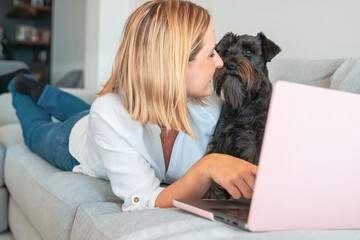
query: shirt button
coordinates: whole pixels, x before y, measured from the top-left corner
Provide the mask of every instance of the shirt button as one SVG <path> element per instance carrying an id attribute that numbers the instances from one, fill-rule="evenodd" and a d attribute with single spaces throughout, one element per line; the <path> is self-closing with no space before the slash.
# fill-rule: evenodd
<path id="1" fill-rule="evenodd" d="M 134 200 L 135 203 L 139 202 L 139 198 L 137 197 L 135 197 Z"/>

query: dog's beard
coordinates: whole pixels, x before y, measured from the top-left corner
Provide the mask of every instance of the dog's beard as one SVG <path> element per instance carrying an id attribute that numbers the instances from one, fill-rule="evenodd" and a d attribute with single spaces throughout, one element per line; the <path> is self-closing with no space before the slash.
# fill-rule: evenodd
<path id="1" fill-rule="evenodd" d="M 215 92 L 221 100 L 226 101 L 225 96 L 225 94 L 223 86 L 225 83 L 230 82 L 237 81 L 236 79 L 235 81 L 236 76 L 234 75 L 229 74 L 223 69 L 217 69 L 214 75 L 214 90 Z"/>
<path id="2" fill-rule="evenodd" d="M 267 81 L 263 81 L 268 78 L 266 78 L 263 73 L 262 73 L 255 68 L 246 60 L 241 58 L 236 60 L 236 66 L 233 70 L 229 70 L 224 67 L 216 70 L 213 80 L 214 80 L 214 89 L 217 95 L 224 101 L 230 104 L 233 109 L 240 109 L 244 103 L 256 98 L 260 91 L 271 91 L 271 84 Z"/>

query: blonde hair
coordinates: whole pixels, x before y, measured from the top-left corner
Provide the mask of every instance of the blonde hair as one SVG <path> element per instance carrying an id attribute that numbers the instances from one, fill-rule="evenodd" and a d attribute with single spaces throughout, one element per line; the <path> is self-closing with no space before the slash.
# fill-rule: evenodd
<path id="1" fill-rule="evenodd" d="M 128 19 L 123 34 L 123 39 L 116 56 L 111 77 L 98 94 L 100 96 L 110 93 L 119 93 L 122 98 L 125 109 L 129 112 L 133 119 L 145 123 L 157 124 L 161 127 L 185 132 L 191 137 L 196 138 L 189 122 L 187 107 L 186 80 L 186 71 L 188 63 L 193 60 L 202 47 L 202 40 L 210 23 L 210 16 L 206 9 L 188 1 L 174 0 L 157 0 L 147 2 L 138 8 Z M 192 100 L 200 104 L 205 104 L 205 97 Z"/>

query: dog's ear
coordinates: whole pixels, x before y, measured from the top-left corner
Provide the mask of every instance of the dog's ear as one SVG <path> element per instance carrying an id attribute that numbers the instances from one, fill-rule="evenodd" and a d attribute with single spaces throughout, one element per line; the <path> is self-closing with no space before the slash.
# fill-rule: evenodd
<path id="1" fill-rule="evenodd" d="M 261 39 L 263 52 L 264 52 L 265 60 L 269 63 L 272 59 L 274 57 L 281 51 L 280 47 L 277 45 L 272 41 L 265 36 L 262 32 L 261 32 L 257 34 L 257 37 Z"/>

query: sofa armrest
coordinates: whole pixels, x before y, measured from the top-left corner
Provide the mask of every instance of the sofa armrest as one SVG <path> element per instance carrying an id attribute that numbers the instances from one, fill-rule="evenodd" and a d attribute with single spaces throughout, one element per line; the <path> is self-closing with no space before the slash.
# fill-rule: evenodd
<path id="1" fill-rule="evenodd" d="M 18 123 L 18 120 L 15 113 L 15 110 L 12 105 L 12 98 L 10 93 L 2 93 L 4 94 L 0 94 L 0 126 L 14 123 Z"/>
<path id="2" fill-rule="evenodd" d="M 18 123 L 18 120 L 16 115 L 15 110 L 12 105 L 12 97 L 10 93 L 5 93 L 0 95 L 0 126 L 14 123 Z M 95 92 L 90 90 L 82 89 L 63 88 L 61 89 L 65 91 L 75 95 L 82 99 L 86 102 L 90 104 L 95 100 L 96 96 Z"/>
<path id="3" fill-rule="evenodd" d="M 4 185 L 4 179 L 3 175 L 4 171 L 4 164 L 5 156 L 5 152 L 1 144 L 0 147 L 0 190 Z"/>
<path id="4" fill-rule="evenodd" d="M 16 60 L 0 60 L 0 74 L 3 75 L 14 72 L 20 69 L 29 69 L 28 65 L 25 62 Z"/>

